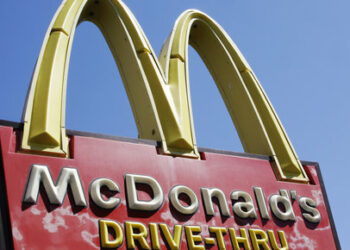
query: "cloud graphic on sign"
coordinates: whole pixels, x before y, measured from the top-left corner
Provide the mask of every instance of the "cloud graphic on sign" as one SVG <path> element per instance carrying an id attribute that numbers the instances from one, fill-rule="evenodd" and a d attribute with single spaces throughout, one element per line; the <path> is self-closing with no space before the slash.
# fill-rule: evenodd
<path id="1" fill-rule="evenodd" d="M 292 235 L 291 233 L 290 236 L 290 243 L 289 245 L 291 249 L 305 249 L 312 250 L 317 249 L 317 243 L 313 240 L 306 236 L 301 233 L 298 228 L 300 223 L 303 223 L 303 219 L 301 216 L 297 216 L 297 220 L 294 226 Z"/>
<path id="2" fill-rule="evenodd" d="M 85 213 L 73 214 L 70 205 L 66 207 L 60 207 L 49 213 L 45 209 L 41 210 L 36 207 L 32 207 L 30 210 L 34 216 L 42 216 L 42 224 L 44 229 L 50 233 L 56 233 L 61 230 L 71 230 L 71 228 L 66 221 L 69 221 L 70 224 L 73 224 L 78 227 L 83 227 L 88 223 L 94 223 L 96 226 L 98 223 L 98 219 L 90 216 L 89 213 Z M 95 240 L 95 239 L 99 237 L 98 233 L 94 234 L 84 229 L 81 233 L 81 238 L 91 246 L 95 248 L 95 249 L 99 249 L 99 245 L 94 242 L 100 242 Z M 21 240 L 23 237 L 16 226 L 13 226 L 13 233 L 15 240 Z"/>
<path id="3" fill-rule="evenodd" d="M 90 245 L 95 248 L 98 249 L 99 249 L 99 247 L 95 245 L 94 240 L 94 238 L 96 238 L 100 236 L 97 234 L 92 234 L 89 232 L 85 230 L 81 232 L 81 235 L 84 240 L 85 241 Z"/>
<path id="4" fill-rule="evenodd" d="M 59 227 L 64 227 L 62 228 L 68 229 L 68 227 L 65 223 L 65 221 L 63 217 L 58 215 L 54 216 L 53 214 L 46 214 L 42 221 L 45 229 L 51 233 L 57 233 Z"/>
<path id="5" fill-rule="evenodd" d="M 32 206 L 30 210 L 31 211 L 33 215 L 40 215 L 41 213 L 41 211 L 34 206 Z"/>
<path id="6" fill-rule="evenodd" d="M 316 206 L 318 206 L 324 203 L 322 194 L 321 190 L 312 190 L 311 192 L 314 199 L 316 203 Z"/>
<path id="7" fill-rule="evenodd" d="M 12 228 L 12 232 L 13 236 L 17 241 L 21 241 L 23 238 L 23 237 L 17 226 L 17 224 L 15 224 Z"/>

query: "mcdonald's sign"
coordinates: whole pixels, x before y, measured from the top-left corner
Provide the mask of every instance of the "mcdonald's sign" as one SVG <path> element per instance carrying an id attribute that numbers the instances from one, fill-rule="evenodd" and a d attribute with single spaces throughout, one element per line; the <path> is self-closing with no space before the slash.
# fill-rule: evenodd
<path id="1" fill-rule="evenodd" d="M 23 123 L 0 122 L 1 165 L 0 172 L 1 184 L 0 245 L 1 249 L 182 249 L 314 249 L 335 249 L 340 248 L 319 169 L 317 163 L 300 161 L 277 115 L 255 75 L 237 47 L 219 24 L 205 14 L 196 10 L 189 10 L 180 15 L 158 58 L 152 48 L 135 17 L 123 2 L 116 0 L 66 0 L 59 7 L 46 33 L 34 72 L 24 111 Z M 65 130 L 65 100 L 68 66 L 76 25 L 83 21 L 92 21 L 101 30 L 118 65 L 139 132 L 139 139 L 127 139 Z M 189 44 L 198 52 L 214 79 L 240 137 L 245 153 L 237 153 L 197 148 L 189 92 L 188 61 L 188 48 Z"/>

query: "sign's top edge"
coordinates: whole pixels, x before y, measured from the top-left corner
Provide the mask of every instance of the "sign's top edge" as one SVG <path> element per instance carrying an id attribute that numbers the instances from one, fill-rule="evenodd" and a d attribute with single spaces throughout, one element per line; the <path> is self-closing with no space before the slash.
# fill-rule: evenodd
<path id="1" fill-rule="evenodd" d="M 8 126 L 12 127 L 16 129 L 22 129 L 23 127 L 23 123 L 10 121 L 6 120 L 1 120 L 0 118 L 0 126 Z"/>
<path id="2" fill-rule="evenodd" d="M 142 139 L 130 138 L 118 136 L 109 135 L 97 133 L 81 131 L 67 129 L 67 135 L 72 136 L 81 136 L 97 138 L 114 140 L 128 142 L 132 143 L 145 144 L 155 146 L 159 146 L 160 142 L 150 140 Z M 204 152 L 220 154 L 230 155 L 242 157 L 259 159 L 266 160 L 271 160 L 269 156 L 240 152 L 236 152 L 225 150 L 206 148 L 200 147 L 197 149 L 201 152 Z M 16 129 L 23 129 L 23 123 L 19 122 L 15 122 L 6 120 L 0 120 L 0 126 L 7 126 L 12 127 Z M 300 161 L 304 165 L 309 165 L 318 166 L 318 162 L 306 161 Z"/>
<path id="3" fill-rule="evenodd" d="M 119 141 L 135 143 L 142 144 L 146 144 L 154 146 L 158 146 L 158 142 L 156 141 L 149 140 L 143 139 L 132 138 L 117 136 L 102 134 L 93 132 L 89 132 L 73 130 L 67 129 L 66 132 L 68 136 L 81 136 L 97 138 L 114 140 Z"/>
<path id="4" fill-rule="evenodd" d="M 270 161 L 271 160 L 269 156 L 263 155 L 254 154 L 241 152 L 237 152 L 225 150 L 215 149 L 198 147 L 199 152 L 204 152 L 220 154 L 230 155 L 249 158 L 254 158 L 259 159 L 266 160 Z"/>

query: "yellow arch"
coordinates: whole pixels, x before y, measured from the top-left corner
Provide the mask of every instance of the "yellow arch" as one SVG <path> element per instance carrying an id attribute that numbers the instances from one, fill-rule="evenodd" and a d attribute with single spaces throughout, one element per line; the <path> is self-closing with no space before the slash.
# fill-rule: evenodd
<path id="1" fill-rule="evenodd" d="M 307 182 L 308 179 L 280 122 L 258 81 L 238 49 L 221 27 L 205 14 L 192 10 L 184 12 L 177 20 L 174 28 L 162 50 L 159 61 L 136 19 L 130 11 L 120 0 L 66 0 L 59 8 L 47 32 L 33 76 L 31 89 L 29 93 L 24 119 L 23 149 L 68 156 L 68 141 L 65 131 L 65 102 L 66 82 L 71 48 L 76 26 L 80 21 L 87 20 L 94 22 L 102 32 L 118 65 L 130 102 L 138 129 L 140 138 L 161 141 L 164 153 L 194 157 L 198 157 L 193 125 L 189 89 L 187 50 L 188 44 L 192 45 L 201 56 L 215 80 L 238 132 L 246 152 L 269 155 L 273 158 L 276 166 L 274 170 L 279 179 Z"/>
<path id="2" fill-rule="evenodd" d="M 69 0 L 63 2 L 56 13 L 45 37 L 32 80 L 32 85 L 28 97 L 27 105 L 24 117 L 24 124 L 23 149 L 63 155 L 68 155 L 68 142 L 65 131 L 65 98 L 67 77 L 70 55 L 75 29 L 78 23 L 85 20 L 89 20 L 93 22 L 99 27 L 108 43 L 120 71 L 131 105 L 140 136 L 142 138 L 164 141 L 158 116 L 150 89 L 145 75 L 137 55 L 137 51 L 124 24 L 117 8 L 117 2 L 105 1 Z"/>
<path id="3" fill-rule="evenodd" d="M 206 65 L 214 79 L 234 123 L 241 140 L 243 146 L 246 152 L 272 156 L 275 163 L 275 172 L 280 179 L 304 182 L 308 181 L 307 176 L 303 169 L 283 127 L 267 96 L 249 65 L 237 47 L 224 30 L 212 19 L 208 16 L 196 10 L 188 10 L 181 15 L 176 22 L 175 26 L 160 54 L 160 61 L 165 74 L 179 76 L 183 77 L 175 80 L 180 83 L 189 85 L 188 66 L 188 54 L 187 49 L 189 44 L 197 51 Z M 183 74 L 178 74 L 178 72 L 186 72 Z"/>

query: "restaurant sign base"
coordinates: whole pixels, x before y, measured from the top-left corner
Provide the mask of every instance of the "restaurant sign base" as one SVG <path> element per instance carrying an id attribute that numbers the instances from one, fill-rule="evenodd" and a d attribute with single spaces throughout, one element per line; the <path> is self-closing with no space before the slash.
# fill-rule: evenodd
<path id="1" fill-rule="evenodd" d="M 269 157 L 207 150 L 200 150 L 201 159 L 178 157 L 160 154 L 156 143 L 133 139 L 129 140 L 112 138 L 84 133 L 70 132 L 70 158 L 37 155 L 21 152 L 18 147 L 22 129 L 6 125 L 0 126 L 1 166 L 1 249 L 192 249 L 340 249 L 318 165 L 314 163 L 303 162 L 303 166 L 310 180 L 309 184 L 277 181 Z"/>

